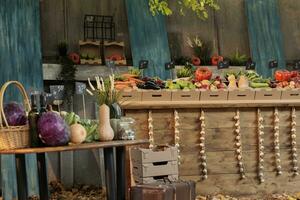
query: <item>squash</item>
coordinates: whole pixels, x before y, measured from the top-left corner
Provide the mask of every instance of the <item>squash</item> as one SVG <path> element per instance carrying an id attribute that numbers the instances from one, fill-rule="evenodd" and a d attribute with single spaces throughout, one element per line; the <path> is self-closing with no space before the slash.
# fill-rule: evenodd
<path id="1" fill-rule="evenodd" d="M 248 88 L 249 87 L 249 83 L 248 79 L 245 75 L 241 75 L 238 82 L 238 87 L 241 88 Z"/>
<path id="2" fill-rule="evenodd" d="M 235 76 L 233 75 L 229 75 L 228 78 L 229 83 L 228 88 L 229 89 L 237 89 L 236 80 Z"/>

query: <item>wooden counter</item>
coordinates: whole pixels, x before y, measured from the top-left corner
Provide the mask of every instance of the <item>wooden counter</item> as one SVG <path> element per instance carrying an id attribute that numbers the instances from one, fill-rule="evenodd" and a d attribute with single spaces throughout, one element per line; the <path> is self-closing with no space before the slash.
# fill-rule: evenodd
<path id="1" fill-rule="evenodd" d="M 150 110 L 152 111 L 154 135 L 154 142 L 157 144 L 174 144 L 174 110 L 176 109 L 179 115 L 180 146 L 181 158 L 181 164 L 179 168 L 180 175 L 182 179 L 188 179 L 196 181 L 196 186 L 197 194 L 206 195 L 222 193 L 236 196 L 241 195 L 262 195 L 266 193 L 275 193 L 286 192 L 290 193 L 299 192 L 300 184 L 300 176 L 294 177 L 291 171 L 293 166 L 291 161 L 291 138 L 290 134 L 291 126 L 291 113 L 292 107 L 296 107 L 296 127 L 298 133 L 300 130 L 300 100 L 285 100 L 263 101 L 219 101 L 218 102 L 192 101 L 179 102 L 173 101 L 156 101 L 124 102 L 122 105 L 125 115 L 134 118 L 138 125 L 136 128 L 138 139 L 148 139 L 148 114 Z M 265 149 L 264 164 L 265 183 L 260 184 L 257 177 L 258 161 L 258 142 L 257 107 L 261 108 L 261 112 L 264 119 L 264 145 Z M 240 122 L 242 138 L 243 154 L 246 175 L 246 179 L 241 180 L 237 163 L 235 141 L 234 122 L 233 118 L 237 109 L 240 111 Z M 200 123 L 200 115 L 201 107 L 204 111 L 205 115 L 206 133 L 205 145 L 207 158 L 208 180 L 202 180 L 199 156 L 200 149 L 199 145 L 201 128 Z M 279 112 L 280 138 L 280 149 L 282 170 L 283 172 L 281 176 L 277 176 L 275 170 L 274 135 L 274 106 L 278 107 Z M 300 136 L 297 132 L 298 160 L 299 160 Z"/>

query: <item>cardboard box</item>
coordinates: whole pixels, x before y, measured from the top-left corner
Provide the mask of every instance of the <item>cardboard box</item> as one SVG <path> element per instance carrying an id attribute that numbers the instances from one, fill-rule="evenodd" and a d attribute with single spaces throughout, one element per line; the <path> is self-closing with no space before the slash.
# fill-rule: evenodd
<path id="1" fill-rule="evenodd" d="M 282 90 L 282 92 L 281 99 L 284 100 L 296 100 L 300 99 L 300 89 L 285 89 L 287 90 Z"/>
<path id="2" fill-rule="evenodd" d="M 162 150 L 154 151 L 150 149 L 140 148 L 132 148 L 131 151 L 131 156 L 132 162 L 144 164 L 157 162 L 170 161 L 177 161 L 177 155 L 178 157 L 177 148 L 175 147 L 169 147 Z"/>
<path id="3" fill-rule="evenodd" d="M 178 175 L 169 175 L 167 176 L 162 176 L 148 177 L 144 178 L 142 177 L 134 176 L 134 180 L 136 184 L 148 184 L 157 182 L 157 180 L 160 180 L 164 178 L 165 177 L 169 180 L 173 182 L 177 181 L 178 179 Z"/>
<path id="4" fill-rule="evenodd" d="M 142 97 L 142 101 L 171 101 L 172 94 L 170 90 L 143 90 Z"/>
<path id="5" fill-rule="evenodd" d="M 259 89 L 255 90 L 255 100 L 280 100 L 281 98 L 282 91 L 278 89 L 273 89 L 269 88 L 271 89 Z"/>
<path id="6" fill-rule="evenodd" d="M 199 101 L 200 99 L 200 90 L 173 90 L 172 93 L 172 101 Z"/>
<path id="7" fill-rule="evenodd" d="M 178 164 L 177 160 L 175 161 L 166 161 L 162 162 L 144 163 L 144 164 L 140 162 L 132 162 L 132 172 L 134 176 L 146 178 L 147 177 L 159 176 L 174 175 L 178 175 Z"/>
<path id="8" fill-rule="evenodd" d="M 228 96 L 228 91 L 226 90 L 218 90 L 214 91 L 208 90 L 201 90 L 200 99 L 200 101 L 216 101 L 227 100 Z"/>
<path id="9" fill-rule="evenodd" d="M 142 99 L 142 91 L 138 90 L 122 90 L 120 96 L 121 94 L 121 101 L 141 101 Z"/>
<path id="10" fill-rule="evenodd" d="M 228 93 L 228 100 L 254 100 L 255 96 L 255 91 L 251 89 L 247 89 L 243 90 L 230 90 Z"/>

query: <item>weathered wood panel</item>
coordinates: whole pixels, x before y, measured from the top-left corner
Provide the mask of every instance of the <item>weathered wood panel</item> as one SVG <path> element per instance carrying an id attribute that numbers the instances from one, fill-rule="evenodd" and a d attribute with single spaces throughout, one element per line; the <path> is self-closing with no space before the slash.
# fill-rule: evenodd
<path id="1" fill-rule="evenodd" d="M 207 194 L 222 193 L 234 195 L 254 195 L 256 191 L 260 195 L 264 193 L 269 193 L 277 188 L 282 187 L 280 191 L 294 192 L 294 188 L 288 189 L 292 185 L 299 186 L 299 178 L 289 178 L 292 169 L 291 156 L 291 140 L 290 136 L 291 122 L 291 108 L 287 107 L 283 107 L 279 109 L 280 126 L 280 148 L 282 169 L 284 178 L 275 178 L 275 163 L 274 142 L 273 119 L 274 108 L 261 108 L 261 112 L 264 119 L 264 131 L 265 161 L 264 166 L 267 182 L 260 186 L 256 178 L 258 153 L 257 112 L 257 108 L 240 108 L 240 122 L 242 138 L 243 154 L 246 176 L 250 177 L 242 182 L 239 176 L 236 155 L 234 124 L 233 118 L 235 114 L 236 108 L 205 108 L 206 136 L 205 144 L 207 160 L 208 180 L 198 182 L 201 178 L 201 173 L 199 156 L 200 130 L 200 108 L 186 109 L 177 109 L 179 115 L 179 119 L 181 163 L 179 170 L 181 177 L 198 181 L 197 184 L 197 194 Z M 154 133 L 154 142 L 157 144 L 174 144 L 174 117 L 173 113 L 174 109 L 166 109 L 160 110 L 152 110 Z M 126 116 L 134 118 L 138 125 L 136 126 L 137 138 L 148 138 L 148 110 L 125 110 Z M 298 108 L 297 113 L 297 130 L 300 129 L 300 111 Z M 300 137 L 296 137 L 297 145 L 300 150 Z M 248 186 L 252 189 L 249 191 L 245 190 Z"/>
<path id="2" fill-rule="evenodd" d="M 40 18 L 40 9 L 38 0 L 30 0 L 26 1 L 20 0 L 2 0 L 0 6 L 0 63 L 1 68 L 0 79 L 0 85 L 9 80 L 18 80 L 24 85 L 27 90 L 40 89 L 43 87 L 42 77 L 41 56 Z M 16 191 L 15 158 L 14 156 L 1 156 L 2 189 L 4 199 L 9 200 L 13 199 L 17 197 Z M 34 155 L 26 155 L 26 163 L 29 164 L 27 168 L 28 184 L 28 195 L 38 194 L 37 169 Z M 10 88 L 6 94 L 7 100 L 20 99 L 19 92 Z"/>
<path id="3" fill-rule="evenodd" d="M 149 64 L 148 68 L 144 70 L 146 76 L 158 76 L 163 79 L 169 78 L 169 73 L 165 69 L 165 63 L 170 62 L 171 58 L 170 57 L 169 45 L 167 35 L 166 25 L 164 16 L 160 15 L 154 16 L 150 13 L 149 8 L 148 1 L 132 0 L 125 0 L 126 5 L 127 15 L 130 37 L 130 41 L 132 53 L 133 63 L 136 66 L 138 66 L 140 60 L 148 60 Z"/>

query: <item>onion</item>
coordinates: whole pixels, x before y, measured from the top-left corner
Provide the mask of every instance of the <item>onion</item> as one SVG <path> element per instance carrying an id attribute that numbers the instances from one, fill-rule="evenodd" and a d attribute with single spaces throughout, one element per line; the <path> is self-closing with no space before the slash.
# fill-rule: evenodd
<path id="1" fill-rule="evenodd" d="M 71 135 L 70 139 L 72 143 L 79 144 L 85 141 L 85 139 L 87 135 L 87 133 L 85 129 L 82 125 L 78 124 L 74 124 L 70 126 L 71 134 Z"/>

